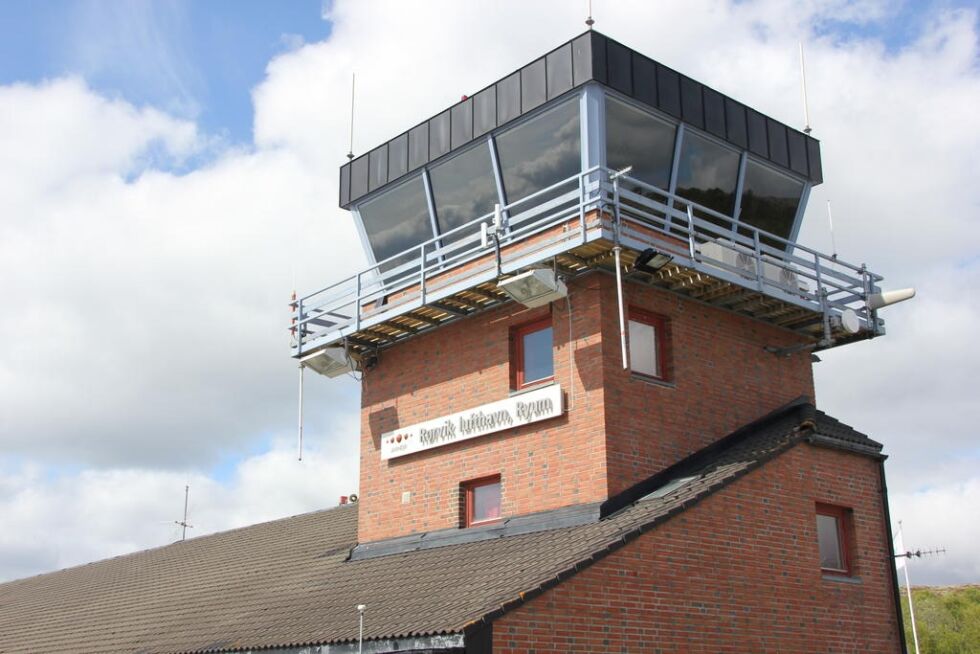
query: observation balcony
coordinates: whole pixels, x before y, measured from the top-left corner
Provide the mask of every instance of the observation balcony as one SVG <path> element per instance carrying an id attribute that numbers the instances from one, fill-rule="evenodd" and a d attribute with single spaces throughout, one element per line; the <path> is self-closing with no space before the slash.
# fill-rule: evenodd
<path id="1" fill-rule="evenodd" d="M 355 360 L 412 337 L 511 300 L 496 286 L 499 280 L 534 267 L 553 268 L 560 277 L 572 278 L 596 271 L 614 274 L 617 245 L 624 280 L 651 285 L 794 331 L 807 339 L 814 351 L 885 333 L 869 299 L 883 278 L 868 269 L 819 252 L 631 176 L 596 165 L 373 264 L 352 276 L 295 300 L 292 328 L 294 357 L 301 358 L 327 347 L 343 345 Z M 636 266 L 642 252 L 658 254 L 663 266 L 656 270 Z"/>

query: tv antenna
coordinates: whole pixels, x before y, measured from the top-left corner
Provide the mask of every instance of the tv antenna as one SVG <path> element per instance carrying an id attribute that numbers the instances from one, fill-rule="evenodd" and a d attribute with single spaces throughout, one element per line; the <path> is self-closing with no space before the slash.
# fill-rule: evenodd
<path id="1" fill-rule="evenodd" d="M 354 113 L 355 91 L 355 83 L 356 79 L 354 71 L 352 72 L 351 81 L 351 109 L 350 118 L 349 141 L 349 151 L 346 156 L 350 161 L 354 158 L 353 150 L 354 130 Z"/>
<path id="2" fill-rule="evenodd" d="M 587 10 L 588 14 L 585 23 L 588 27 L 589 30 L 591 30 L 595 22 L 592 16 L 592 0 L 587 0 Z"/>
<path id="3" fill-rule="evenodd" d="M 899 528 L 893 539 L 893 543 L 895 552 L 896 566 L 903 570 L 906 584 L 906 590 L 909 607 L 909 612 L 915 650 L 916 654 L 920 653 L 911 588 L 909 579 L 908 564 L 913 558 L 942 554 L 946 553 L 945 548 L 934 548 L 930 550 L 907 550 L 904 544 L 903 535 L 903 525 L 902 520 L 898 521 Z"/>
<path id="4" fill-rule="evenodd" d="M 182 528 L 181 541 L 186 540 L 186 531 L 188 527 L 192 528 L 194 527 L 187 522 L 188 505 L 189 485 L 185 485 L 185 496 L 184 503 L 183 520 L 173 522 Z"/>
<path id="5" fill-rule="evenodd" d="M 804 127 L 803 132 L 809 135 L 812 130 L 810 123 L 807 94 L 805 67 L 804 53 L 802 41 L 799 41 L 799 53 L 801 77 L 802 98 L 804 115 Z"/>

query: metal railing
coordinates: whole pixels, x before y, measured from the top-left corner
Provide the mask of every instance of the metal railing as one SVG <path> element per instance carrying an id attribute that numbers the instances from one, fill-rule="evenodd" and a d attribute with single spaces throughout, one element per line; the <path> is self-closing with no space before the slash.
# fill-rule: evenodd
<path id="1" fill-rule="evenodd" d="M 877 318 L 866 301 L 882 278 L 857 265 L 818 252 L 752 226 L 674 194 L 625 175 L 612 175 L 610 170 L 594 167 L 502 207 L 497 229 L 489 229 L 489 238 L 483 238 L 481 225 L 494 225 L 495 213 L 488 213 L 369 267 L 348 278 L 295 300 L 292 327 L 295 357 L 422 306 L 543 261 L 593 240 L 606 239 L 640 251 L 650 246 L 672 256 L 678 264 L 823 314 L 828 336 L 833 318 L 848 309 L 856 313 L 865 329 L 877 330 Z"/>

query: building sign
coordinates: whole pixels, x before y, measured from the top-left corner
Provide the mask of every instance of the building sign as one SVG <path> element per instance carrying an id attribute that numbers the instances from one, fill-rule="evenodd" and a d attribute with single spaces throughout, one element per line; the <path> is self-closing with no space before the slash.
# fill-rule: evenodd
<path id="1" fill-rule="evenodd" d="M 381 434 L 381 459 L 390 459 L 524 425 L 560 416 L 564 410 L 560 385 L 554 384 L 543 388 L 453 414 Z"/>

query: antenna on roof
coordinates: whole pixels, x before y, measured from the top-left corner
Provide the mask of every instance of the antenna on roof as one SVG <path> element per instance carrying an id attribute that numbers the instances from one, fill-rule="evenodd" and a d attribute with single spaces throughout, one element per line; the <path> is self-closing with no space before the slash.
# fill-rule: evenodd
<path id="1" fill-rule="evenodd" d="M 588 26 L 589 30 L 591 30 L 595 22 L 592 16 L 592 0 L 587 0 L 588 12 L 587 18 L 584 23 Z"/>
<path id="2" fill-rule="evenodd" d="M 827 201 L 827 213 L 832 249 L 832 254 L 831 258 L 836 261 L 838 254 L 836 244 L 833 221 L 832 217 L 831 204 L 829 198 Z"/>
<path id="3" fill-rule="evenodd" d="M 354 158 L 353 150 L 354 128 L 354 111 L 355 89 L 355 73 L 352 72 L 351 93 L 351 108 L 350 119 L 349 142 L 349 150 L 347 157 L 350 161 Z"/>
<path id="4" fill-rule="evenodd" d="M 188 505 L 189 485 L 185 485 L 185 496 L 183 516 L 183 521 L 173 521 L 182 528 L 181 541 L 186 540 L 186 528 L 193 528 L 193 525 L 188 524 L 187 519 Z"/>
<path id="5" fill-rule="evenodd" d="M 804 133 L 809 134 L 812 130 L 810 123 L 808 108 L 804 54 L 802 41 L 799 41 L 799 50 L 801 77 L 802 98 L 804 114 Z"/>

